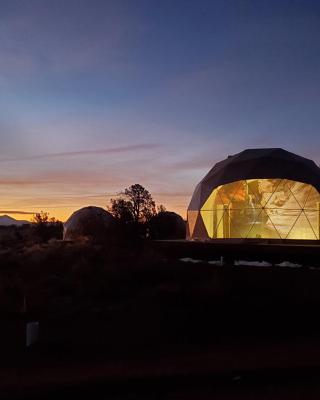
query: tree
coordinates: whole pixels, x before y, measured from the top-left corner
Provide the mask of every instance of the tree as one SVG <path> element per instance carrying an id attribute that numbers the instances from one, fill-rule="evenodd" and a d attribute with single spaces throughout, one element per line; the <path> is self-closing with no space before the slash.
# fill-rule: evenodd
<path id="1" fill-rule="evenodd" d="M 125 223 L 134 221 L 133 220 L 133 216 L 131 210 L 131 203 L 128 201 L 122 198 L 117 198 L 119 199 L 110 199 L 111 205 L 112 206 L 108 207 L 108 211 L 111 212 L 114 217 Z"/>
<path id="2" fill-rule="evenodd" d="M 49 213 L 41 211 L 40 213 L 36 213 L 32 219 L 32 222 L 36 224 L 36 225 L 47 224 L 49 221 Z M 51 221 L 54 222 L 56 221 Z"/>
<path id="3" fill-rule="evenodd" d="M 157 206 L 157 211 L 158 215 L 159 213 L 163 213 L 167 211 L 165 206 L 163 204 L 159 204 L 161 205 Z"/>
<path id="4" fill-rule="evenodd" d="M 156 214 L 156 207 L 151 195 L 149 191 L 139 184 L 134 184 L 124 190 L 120 195 L 119 199 L 111 199 L 111 205 L 108 209 L 115 217 L 120 219 L 125 222 L 129 222 L 142 223 L 149 221 L 152 216 Z"/>
<path id="5" fill-rule="evenodd" d="M 49 213 L 41 211 L 38 213 L 36 213 L 32 219 L 33 224 L 34 223 L 36 235 L 41 242 L 45 242 L 49 240 L 54 238 L 58 239 L 62 239 L 63 229 L 63 225 L 60 221 L 53 217 L 49 218 Z"/>

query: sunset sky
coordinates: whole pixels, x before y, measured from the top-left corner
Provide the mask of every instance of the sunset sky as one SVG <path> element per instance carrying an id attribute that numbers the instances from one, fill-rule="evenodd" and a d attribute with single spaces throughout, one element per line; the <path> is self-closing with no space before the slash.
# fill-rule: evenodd
<path id="1" fill-rule="evenodd" d="M 31 219 L 32 213 L 42 210 L 64 221 L 75 209 L 88 205 L 106 206 L 110 198 L 132 183 L 140 183 L 150 191 L 157 202 L 184 216 L 195 185 L 216 162 L 245 148 L 266 147 L 281 147 L 320 162 L 320 1 L 252 0 L 160 0 L 0 0 L 0 214 L 8 214 L 19 219 Z"/>

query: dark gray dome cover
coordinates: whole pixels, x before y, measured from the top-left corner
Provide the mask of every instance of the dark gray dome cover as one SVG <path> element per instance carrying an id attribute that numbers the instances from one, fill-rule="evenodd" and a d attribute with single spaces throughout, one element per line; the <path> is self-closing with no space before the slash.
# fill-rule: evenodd
<path id="1" fill-rule="evenodd" d="M 150 229 L 150 237 L 153 239 L 185 239 L 186 235 L 186 223 L 181 216 L 173 212 L 165 211 L 159 213 L 151 218 L 149 225 Z"/>
<path id="2" fill-rule="evenodd" d="M 241 180 L 261 178 L 259 179 L 286 179 L 309 184 L 313 186 L 320 192 L 320 169 L 313 161 L 280 148 L 270 148 L 268 149 L 248 149 L 234 155 L 230 156 L 226 159 L 217 163 L 200 182 L 197 186 L 192 197 L 188 210 L 199 210 L 216 187 L 229 183 Z"/>
<path id="3" fill-rule="evenodd" d="M 115 218 L 107 211 L 100 207 L 88 206 L 74 212 L 64 224 L 64 240 L 72 240 L 81 238 L 85 238 L 97 240 L 105 239 L 114 232 L 116 223 Z"/>

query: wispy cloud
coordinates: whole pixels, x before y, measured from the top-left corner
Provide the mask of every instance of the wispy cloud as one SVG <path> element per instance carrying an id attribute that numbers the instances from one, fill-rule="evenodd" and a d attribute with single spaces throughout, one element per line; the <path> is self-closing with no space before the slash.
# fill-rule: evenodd
<path id="1" fill-rule="evenodd" d="M 36 212 L 23 211 L 11 210 L 0 210 L 0 214 L 13 214 L 28 215 L 32 215 Z"/>
<path id="2" fill-rule="evenodd" d="M 24 157 L 16 158 L 8 158 L 0 159 L 0 162 L 12 162 L 33 160 L 50 159 L 57 158 L 74 157 L 92 155 L 120 154 L 121 153 L 132 152 L 155 149 L 161 146 L 158 144 L 145 144 L 141 144 L 131 145 L 115 147 L 98 149 L 88 150 L 83 150 L 64 152 L 53 153 L 39 154 Z"/>
<path id="3" fill-rule="evenodd" d="M 30 186 L 38 184 L 47 183 L 44 181 L 33 180 L 25 179 L 0 179 L 0 186 Z"/>

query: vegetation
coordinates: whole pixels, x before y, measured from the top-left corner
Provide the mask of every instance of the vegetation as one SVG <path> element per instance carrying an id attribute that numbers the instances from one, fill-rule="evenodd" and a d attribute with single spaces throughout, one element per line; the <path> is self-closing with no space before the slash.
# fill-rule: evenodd
<path id="1" fill-rule="evenodd" d="M 120 193 L 119 198 L 115 199 L 111 199 L 111 206 L 107 208 L 115 217 L 126 223 L 130 222 L 139 223 L 144 223 L 149 221 L 152 216 L 156 214 L 156 206 L 154 201 L 149 191 L 139 184 L 134 184 L 124 190 L 124 192 Z"/>
<path id="2" fill-rule="evenodd" d="M 151 242 L 145 241 L 143 247 L 137 248 L 130 242 L 120 243 L 110 248 L 90 243 L 71 243 L 54 241 L 9 251 L 0 250 L 0 316 L 4 318 L 8 314 L 39 320 L 42 328 L 41 339 L 41 351 L 54 353 L 60 348 L 61 353 L 78 354 L 109 354 L 107 357 L 132 354 L 138 355 L 161 352 L 175 352 L 183 348 L 187 351 L 207 346 L 217 341 L 241 336 L 246 340 L 256 340 L 257 335 L 269 339 L 271 334 L 304 332 L 308 330 L 303 322 L 304 310 L 310 310 L 309 330 L 318 320 L 315 316 L 320 304 L 319 284 L 320 273 L 317 269 L 232 267 L 227 265 L 223 268 L 205 262 L 187 263 L 158 250 Z M 8 353 L 8 357 L 12 357 L 12 352 Z"/>
<path id="3" fill-rule="evenodd" d="M 63 233 L 63 226 L 62 222 L 58 220 L 54 217 L 49 218 L 49 213 L 41 211 L 40 213 L 36 213 L 33 218 L 32 221 L 34 224 L 35 235 L 40 242 L 46 242 L 51 239 L 62 239 Z"/>

